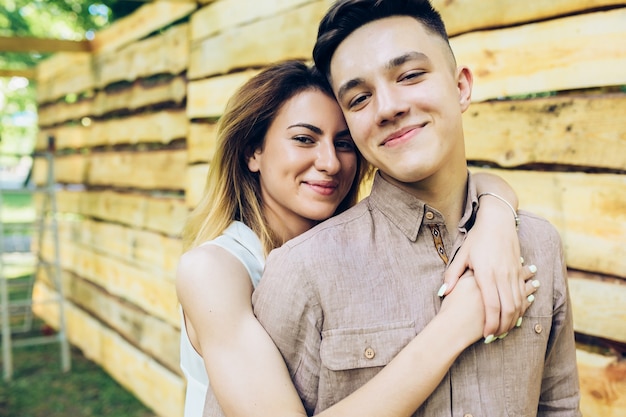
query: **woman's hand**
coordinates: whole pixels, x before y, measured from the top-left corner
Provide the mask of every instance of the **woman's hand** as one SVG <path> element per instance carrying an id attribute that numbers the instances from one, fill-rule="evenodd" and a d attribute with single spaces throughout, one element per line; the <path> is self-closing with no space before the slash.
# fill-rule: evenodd
<path id="1" fill-rule="evenodd" d="M 448 323 L 447 328 L 455 334 L 463 342 L 463 346 L 467 347 L 482 337 L 486 317 L 485 313 L 485 309 L 480 288 L 471 270 L 466 270 L 464 274 L 459 278 L 454 288 L 444 299 L 439 313 Z M 540 286 L 538 281 L 529 279 L 523 283 L 522 289 L 522 293 L 524 297 L 522 303 L 522 310 L 525 312 L 535 298 L 530 295 L 535 293 Z M 498 338 L 493 336 L 485 338 L 485 343 L 490 343 Z M 500 333 L 500 338 L 506 337 L 507 332 Z"/>
<path id="2" fill-rule="evenodd" d="M 524 266 L 520 254 L 520 248 L 515 219 L 516 198 L 509 204 L 492 195 L 484 195 L 480 200 L 480 204 L 475 223 L 463 244 L 448 267 L 444 277 L 445 288 L 440 294 L 448 294 L 455 286 L 459 277 L 468 269 L 473 270 L 476 281 L 481 292 L 486 314 L 483 335 L 487 338 L 492 338 L 506 333 L 513 328 L 525 311 L 525 281 L 532 277 L 537 269 L 532 265 Z M 489 186 L 494 187 L 493 176 L 489 175 Z"/>

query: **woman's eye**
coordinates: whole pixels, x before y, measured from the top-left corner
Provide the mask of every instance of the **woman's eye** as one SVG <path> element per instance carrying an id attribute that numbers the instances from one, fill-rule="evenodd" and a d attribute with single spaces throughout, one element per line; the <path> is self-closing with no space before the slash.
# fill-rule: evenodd
<path id="1" fill-rule="evenodd" d="M 354 151 L 355 147 L 354 143 L 350 140 L 340 140 L 335 142 L 335 146 L 338 150 L 349 151 Z"/>
<path id="2" fill-rule="evenodd" d="M 296 136 L 292 138 L 294 140 L 301 143 L 306 144 L 314 143 L 313 139 L 307 136 Z"/>

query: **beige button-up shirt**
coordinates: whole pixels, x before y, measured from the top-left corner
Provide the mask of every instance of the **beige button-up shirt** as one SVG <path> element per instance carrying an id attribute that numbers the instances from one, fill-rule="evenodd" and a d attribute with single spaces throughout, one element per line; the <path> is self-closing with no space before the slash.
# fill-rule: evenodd
<path id="1" fill-rule="evenodd" d="M 270 254 L 261 283 L 253 295 L 254 312 L 283 354 L 295 385 L 310 415 L 322 411 L 356 390 L 381 370 L 438 312 L 441 302 L 436 293 L 442 283 L 447 260 L 457 251 L 473 221 L 478 202 L 470 176 L 465 211 L 459 225 L 456 242 L 452 242 L 442 216 L 438 211 L 377 176 L 370 196 L 351 209 L 292 240 Z M 524 259 L 538 267 L 537 278 L 542 284 L 519 329 L 512 330 L 507 338 L 488 345 L 478 341 L 459 357 L 435 391 L 414 416 L 579 416 L 579 392 L 572 321 L 561 242 L 558 233 L 547 221 L 528 213 L 520 212 L 519 236 Z"/>

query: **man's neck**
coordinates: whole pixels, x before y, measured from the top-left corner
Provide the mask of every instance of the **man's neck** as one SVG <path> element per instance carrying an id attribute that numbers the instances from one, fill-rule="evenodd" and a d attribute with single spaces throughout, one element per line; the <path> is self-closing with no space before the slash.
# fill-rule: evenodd
<path id="1" fill-rule="evenodd" d="M 404 183 L 393 179 L 381 172 L 381 175 L 389 182 L 399 187 L 439 211 L 444 217 L 447 230 L 455 237 L 459 222 L 463 214 L 465 206 L 467 194 L 467 167 L 463 167 L 463 169 L 453 172 L 440 173 L 420 181 L 413 183 Z"/>

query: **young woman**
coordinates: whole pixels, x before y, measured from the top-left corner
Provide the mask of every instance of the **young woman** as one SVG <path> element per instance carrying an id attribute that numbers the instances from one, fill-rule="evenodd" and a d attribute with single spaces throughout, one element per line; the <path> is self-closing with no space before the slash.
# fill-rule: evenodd
<path id="1" fill-rule="evenodd" d="M 183 233 L 185 253 L 180 260 L 176 283 L 183 314 L 181 334 L 181 367 L 188 381 L 185 417 L 200 416 L 207 396 L 205 414 L 235 416 L 302 416 L 306 415 L 280 354 L 253 314 L 250 295 L 261 276 L 265 257 L 269 251 L 356 203 L 360 183 L 368 173 L 368 166 L 355 148 L 340 110 L 324 78 L 315 70 L 300 62 L 289 61 L 268 68 L 247 82 L 231 99 L 220 121 L 217 150 L 211 165 L 204 197 L 190 216 Z M 319 415 L 364 416 L 381 416 L 381 410 L 392 411 L 399 402 L 414 410 L 432 392 L 459 353 L 482 336 L 485 322 L 485 310 L 478 284 L 468 271 L 461 279 L 449 281 L 456 287 L 444 300 L 440 313 L 382 372 L 360 390 Z M 463 272 L 468 264 L 490 272 L 504 271 L 497 284 L 509 291 L 503 298 L 513 299 L 517 315 L 504 326 L 507 331 L 528 306 L 525 297 L 536 290 L 526 279 L 533 274 L 520 266 L 515 228 L 510 209 L 496 199 L 485 200 L 465 248 L 457 255 L 455 271 Z M 516 202 L 516 198 L 502 180 L 488 175 L 476 179 L 480 190 L 494 192 Z M 482 224 L 495 223 L 487 238 L 481 235 Z M 482 286 L 494 289 L 489 277 L 483 278 Z M 471 248 L 476 241 L 488 243 L 478 248 Z M 491 259 L 480 254 L 486 250 Z"/>

